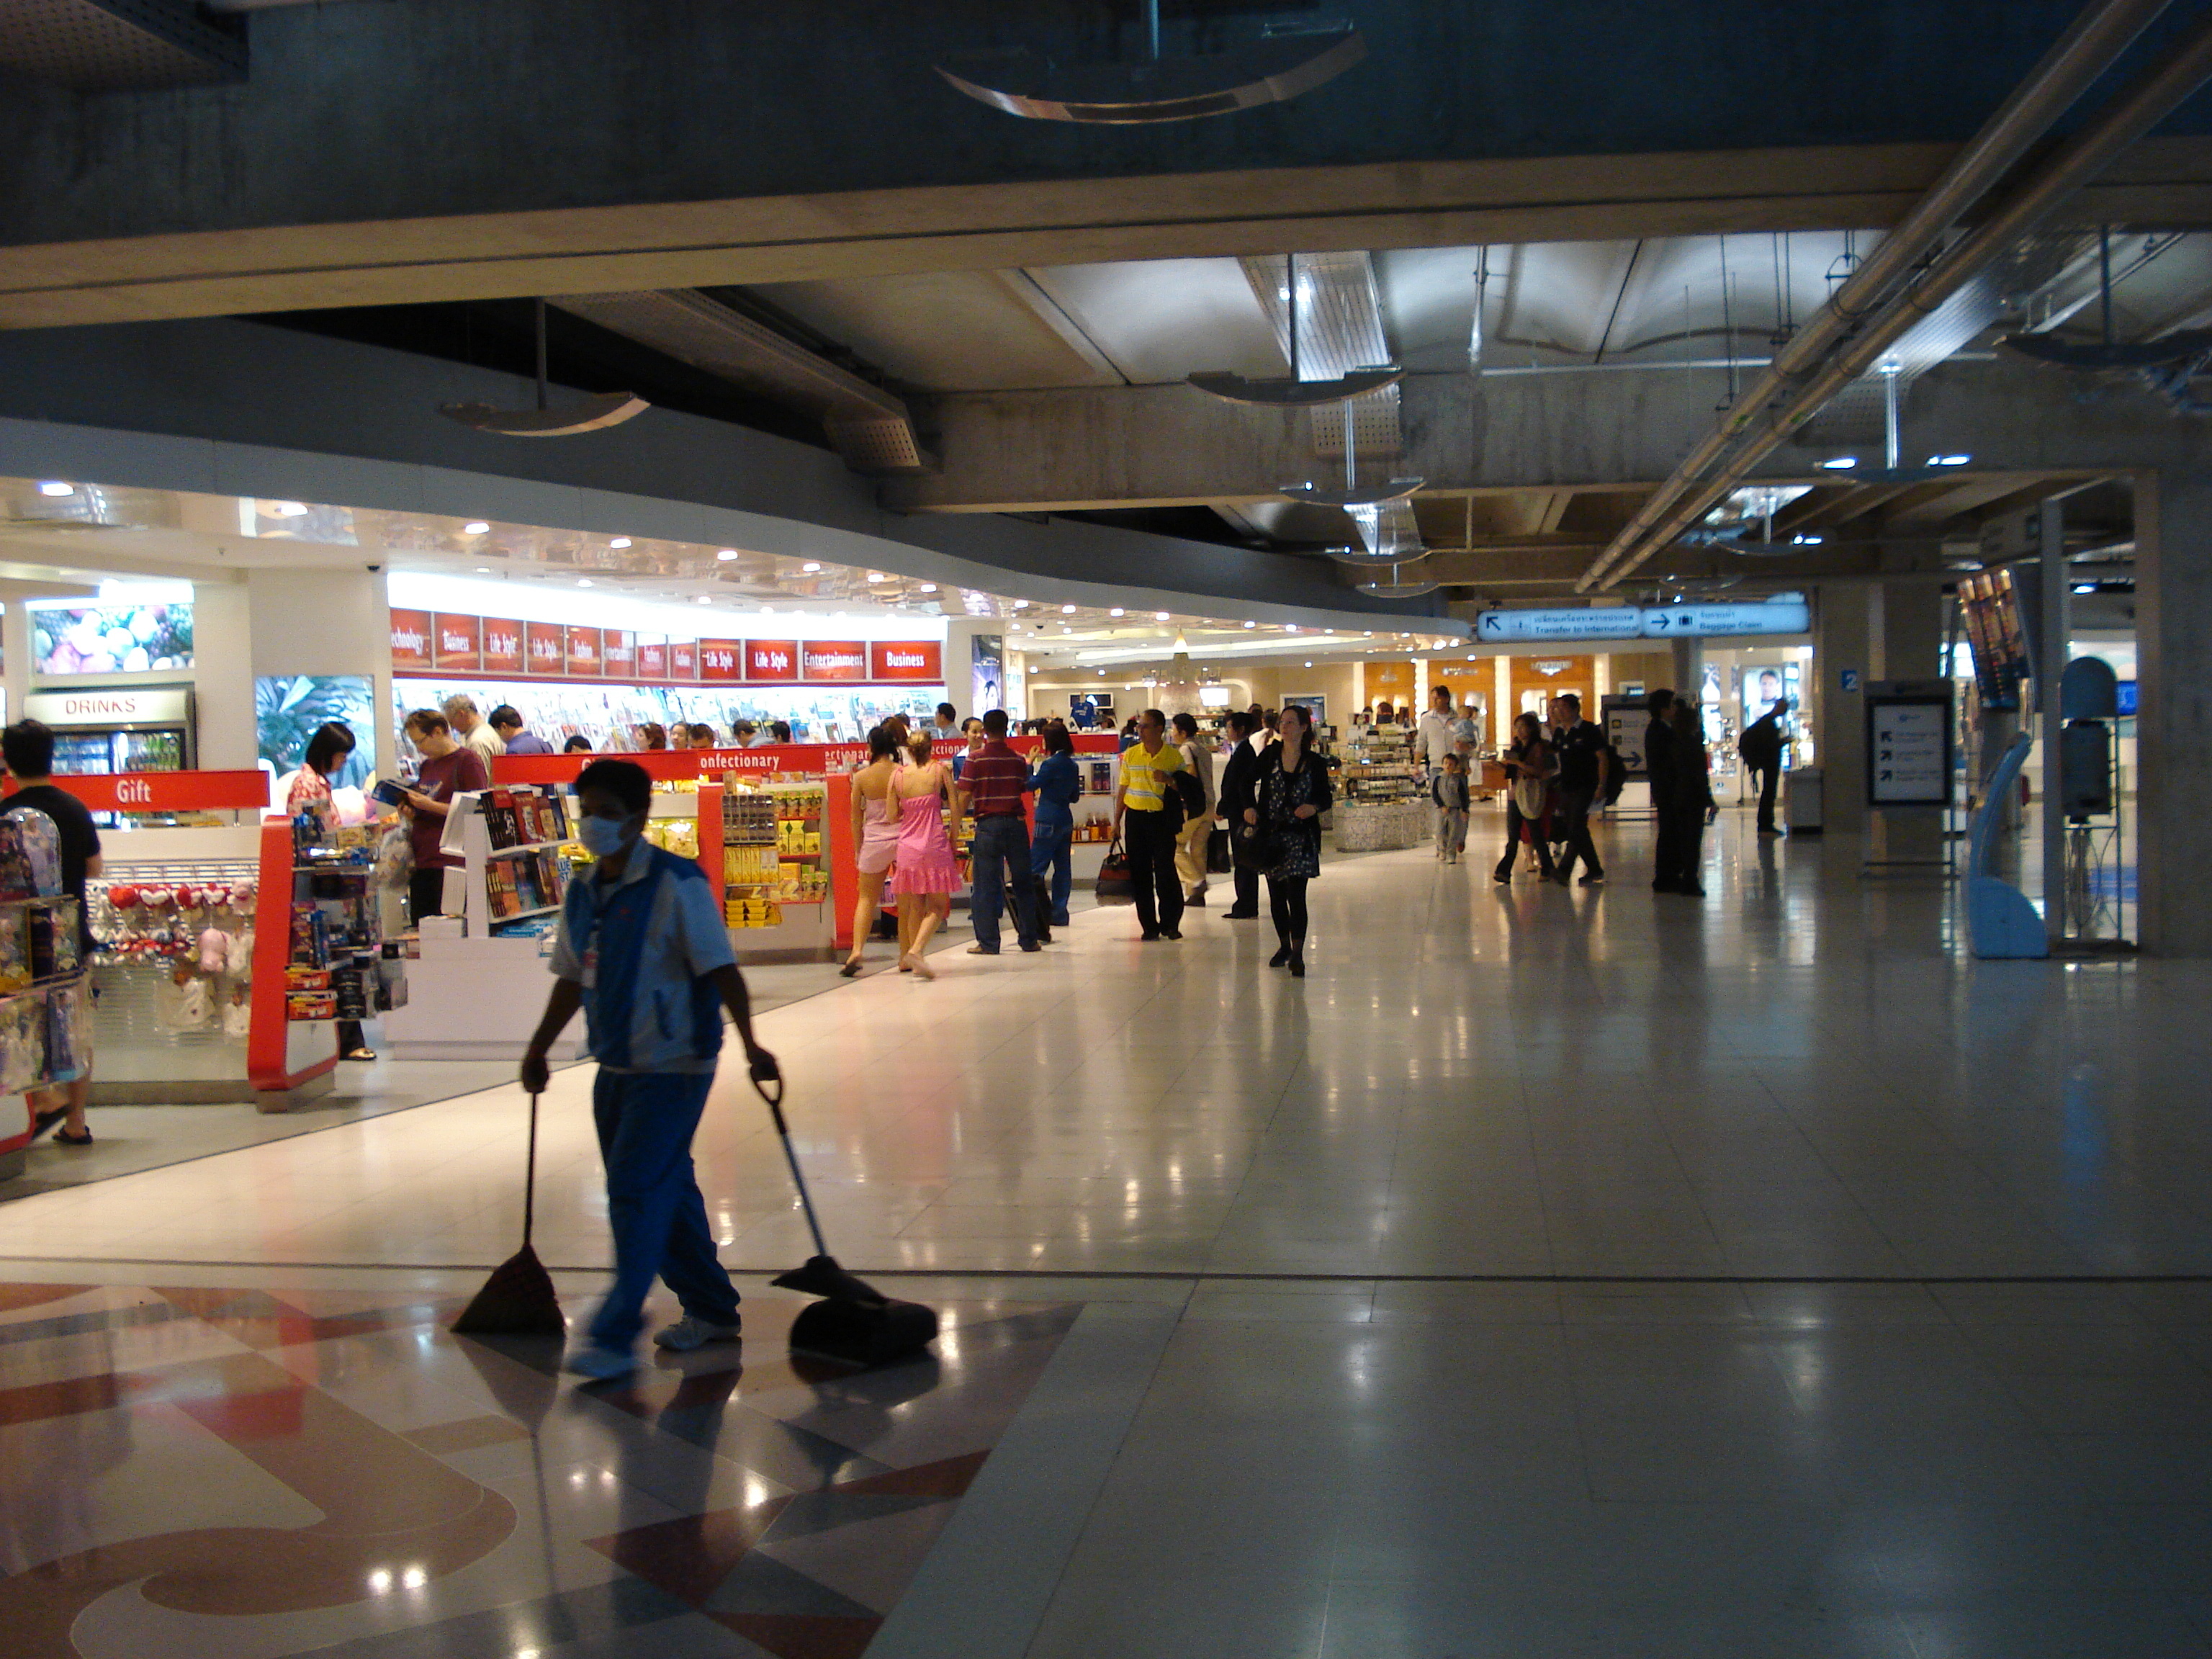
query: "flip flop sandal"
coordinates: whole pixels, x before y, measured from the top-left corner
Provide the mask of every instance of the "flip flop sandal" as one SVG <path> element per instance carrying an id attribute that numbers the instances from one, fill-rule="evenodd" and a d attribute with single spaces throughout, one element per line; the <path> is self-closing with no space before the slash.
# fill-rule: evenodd
<path id="1" fill-rule="evenodd" d="M 53 1138 L 57 1143 L 76 1146 L 90 1146 L 94 1139 L 88 1128 L 82 1136 L 72 1136 L 65 1131 L 58 1131 Z"/>

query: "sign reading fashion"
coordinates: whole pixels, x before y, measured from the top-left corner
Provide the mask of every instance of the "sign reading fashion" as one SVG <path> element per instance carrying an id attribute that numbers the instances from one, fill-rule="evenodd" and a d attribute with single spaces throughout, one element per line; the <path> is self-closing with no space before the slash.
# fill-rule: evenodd
<path id="1" fill-rule="evenodd" d="M 1810 630 L 1809 605 L 1801 598 L 1785 598 L 1762 603 L 1739 602 L 1656 606 L 1558 607 L 1487 611 L 1476 618 L 1475 637 L 1480 643 L 1717 637 L 1804 634 Z"/>

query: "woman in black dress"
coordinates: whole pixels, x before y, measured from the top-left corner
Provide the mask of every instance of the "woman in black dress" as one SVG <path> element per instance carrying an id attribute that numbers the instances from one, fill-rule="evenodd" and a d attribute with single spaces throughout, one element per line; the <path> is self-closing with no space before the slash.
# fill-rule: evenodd
<path id="1" fill-rule="evenodd" d="M 1266 870 L 1271 910 L 1280 946 L 1267 965 L 1287 967 L 1293 976 L 1305 976 L 1304 951 L 1308 924 L 1306 886 L 1319 872 L 1320 816 L 1333 802 L 1324 763 L 1313 751 L 1311 716 L 1301 705 L 1286 703 L 1279 718 L 1279 742 L 1261 753 L 1251 781 L 1255 803 L 1243 812 L 1244 822 L 1256 831 L 1260 860 Z"/>

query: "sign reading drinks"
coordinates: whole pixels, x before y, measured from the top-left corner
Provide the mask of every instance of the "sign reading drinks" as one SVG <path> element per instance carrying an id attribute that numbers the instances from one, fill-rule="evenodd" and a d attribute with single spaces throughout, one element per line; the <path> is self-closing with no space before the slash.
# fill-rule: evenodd
<path id="1" fill-rule="evenodd" d="M 434 673 L 648 684 L 708 682 L 732 684 L 942 684 L 944 647 L 941 641 L 676 640 L 611 628 L 532 622 L 394 608 L 389 612 L 393 672 L 410 677 Z"/>
<path id="2" fill-rule="evenodd" d="M 1475 637 L 1479 642 L 1540 642 L 1718 637 L 1805 634 L 1810 630 L 1809 605 L 1801 598 L 1787 598 L 1760 603 L 1694 604 L 1662 606 L 1560 607 L 1486 611 L 1476 618 Z"/>

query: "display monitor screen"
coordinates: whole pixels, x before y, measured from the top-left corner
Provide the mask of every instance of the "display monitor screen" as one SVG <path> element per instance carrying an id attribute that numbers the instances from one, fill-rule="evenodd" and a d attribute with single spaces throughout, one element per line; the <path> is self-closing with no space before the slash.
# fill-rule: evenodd
<path id="1" fill-rule="evenodd" d="M 40 676 L 173 671 L 194 666 L 193 607 L 189 602 L 158 604 L 117 603 L 76 607 L 30 609 L 33 668 Z"/>
<path id="2" fill-rule="evenodd" d="M 2021 705 L 2021 688 L 2029 673 L 2029 659 L 2018 594 L 2010 569 L 2001 568 L 1962 578 L 1958 586 L 1961 620 L 1972 651 L 1978 696 L 1984 709 L 2017 709 Z"/>

